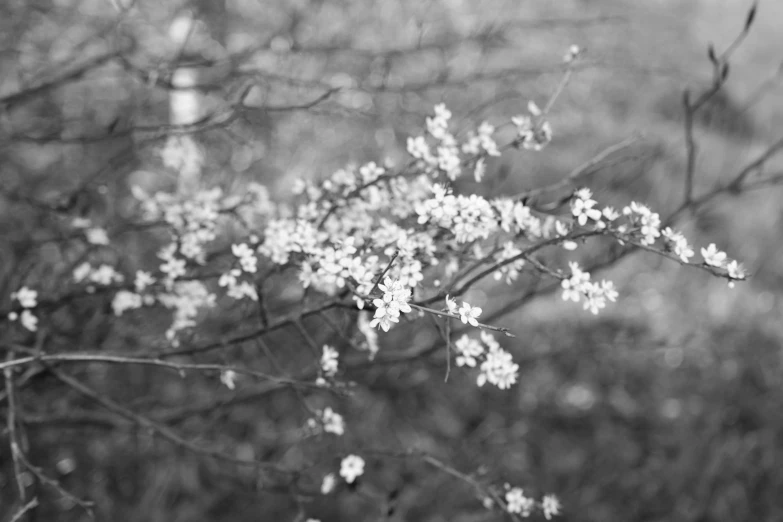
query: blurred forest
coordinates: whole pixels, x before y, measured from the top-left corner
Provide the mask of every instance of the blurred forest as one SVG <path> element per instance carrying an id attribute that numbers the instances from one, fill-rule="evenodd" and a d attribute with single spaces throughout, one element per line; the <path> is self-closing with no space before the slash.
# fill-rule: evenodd
<path id="1" fill-rule="evenodd" d="M 405 139 L 418 134 L 433 105 L 445 101 L 461 130 L 521 113 L 531 99 L 543 106 L 562 78 L 564 52 L 575 43 L 585 52 L 549 115 L 555 138 L 540 154 L 517 150 L 489 163 L 485 183 L 459 180 L 461 188 L 483 194 L 513 194 L 562 178 L 599 152 L 633 135 L 634 143 L 593 166 L 583 181 L 604 201 L 642 200 L 663 215 L 678 209 L 686 166 L 682 90 L 708 88 L 713 78 L 707 44 L 724 50 L 742 29 L 750 2 L 737 0 L 427 0 L 6 0 L 0 4 L 0 314 L 10 310 L 9 294 L 25 284 L 39 290 L 51 323 L 34 334 L 0 322 L 0 345 L 5 359 L 17 349 L 147 354 L 166 349 L 166 317 L 151 314 L 114 317 L 110 293 L 80 293 L 70 274 L 84 259 L 112 264 L 129 273 L 154 262 L 161 231 L 133 225 L 133 185 L 153 194 L 219 186 L 227 193 L 243 193 L 251 181 L 266 185 L 273 200 L 288 200 L 295 179 L 323 179 L 348 163 L 405 159 Z M 122 412 L 136 411 L 183 436 L 242 458 L 313 463 L 313 487 L 340 455 L 370 441 L 374 447 L 425 449 L 467 474 L 558 495 L 567 521 L 692 521 L 783 520 L 783 259 L 781 187 L 719 196 L 678 221 L 678 227 L 703 243 L 716 242 L 746 265 L 752 277 L 730 290 L 724 281 L 638 251 L 607 263 L 598 274 L 611 276 L 620 290 L 620 301 L 595 317 L 561 301 L 559 292 L 489 283 L 471 290 L 471 299 L 518 334 L 502 342 L 520 366 L 520 380 L 510 391 L 475 387 L 472 375 L 453 369 L 445 383 L 446 357 L 433 332 L 423 327 L 381 335 L 381 354 L 372 364 L 363 353 L 346 358 L 345 378 L 358 383 L 353 394 L 337 399 L 350 430 L 339 440 L 316 439 L 304 449 L 294 445 L 305 419 L 290 389 L 242 381 L 229 391 L 214 374 L 172 372 L 143 366 L 63 365 L 68 374 L 36 366 L 12 375 L 25 451 L 32 464 L 74 496 L 66 496 L 35 473 L 28 473 L 30 494 L 40 501 L 28 520 L 90 520 L 79 499 L 90 499 L 95 520 L 165 522 L 206 521 L 453 521 L 503 520 L 502 514 L 487 512 L 466 485 L 417 461 L 367 458 L 372 485 L 306 499 L 285 486 L 263 487 L 269 472 L 222 462 L 149 435 L 154 430 Z M 783 138 L 781 27 L 783 3 L 761 0 L 754 27 L 732 56 L 728 82 L 696 120 L 696 195 L 726 183 L 744 166 Z M 297 376 L 313 369 L 300 331 L 283 328 L 266 337 L 265 347 L 251 341 L 193 358 L 201 362 L 228 362 Z M 220 302 L 220 313 L 205 314 L 189 342 L 199 344 L 242 332 L 255 315 L 248 305 Z M 11 521 L 20 507 L 6 421 L 0 429 L 0 521 Z M 299 294 L 283 279 L 269 290 L 273 315 L 284 315 L 299 304 Z M 72 229 L 77 217 L 106 228 L 113 242 L 97 248 Z M 318 345 L 339 340 L 339 326 L 312 319 L 308 326 Z M 172 136 L 196 145 L 188 154 L 171 150 Z M 770 156 L 766 172 L 782 170 L 783 160 Z M 177 175 L 188 160 L 200 163 L 188 176 Z M 8 414 L 8 390 L 0 393 L 0 409 Z M 394 502 L 382 517 L 377 506 Z"/>

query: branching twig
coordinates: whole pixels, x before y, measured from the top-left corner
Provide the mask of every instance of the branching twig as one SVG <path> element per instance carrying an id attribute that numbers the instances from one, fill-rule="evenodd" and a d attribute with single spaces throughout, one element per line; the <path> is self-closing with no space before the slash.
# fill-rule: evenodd
<path id="1" fill-rule="evenodd" d="M 28 502 L 28 503 L 21 507 L 19 511 L 13 515 L 9 522 L 20 522 L 26 514 L 34 509 L 39 505 L 38 499 L 39 498 L 35 497 Z"/>
<path id="2" fill-rule="evenodd" d="M 242 459 L 234 457 L 218 450 L 203 447 L 184 439 L 168 427 L 158 423 L 121 405 L 103 394 L 99 393 L 67 374 L 55 368 L 50 368 L 52 374 L 69 387 L 98 403 L 110 411 L 120 415 L 153 432 L 177 446 L 196 454 L 211 457 L 234 464 L 252 466 L 257 468 L 277 471 L 286 474 L 293 474 L 293 470 L 285 468 L 278 464 L 250 459 Z"/>

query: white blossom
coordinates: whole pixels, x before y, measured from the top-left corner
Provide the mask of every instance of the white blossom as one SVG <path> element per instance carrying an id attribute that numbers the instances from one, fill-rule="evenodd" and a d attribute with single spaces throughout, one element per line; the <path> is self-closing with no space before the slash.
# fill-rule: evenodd
<path id="1" fill-rule="evenodd" d="M 478 307 L 473 307 L 466 302 L 463 301 L 462 307 L 459 309 L 460 319 L 464 324 L 469 324 L 475 327 L 477 327 L 479 323 L 478 323 L 477 319 L 482 312 L 482 308 Z"/>
<path id="2" fill-rule="evenodd" d="M 322 484 L 320 489 L 322 494 L 326 495 L 333 491 L 336 485 L 337 481 L 335 475 L 332 473 L 328 473 L 330 474 L 325 475 L 322 481 Z"/>
<path id="3" fill-rule="evenodd" d="M 484 348 L 478 340 L 470 338 L 467 334 L 462 335 L 454 344 L 457 354 L 456 362 L 457 366 L 461 366 L 476 367 L 476 358 L 484 353 Z"/>
<path id="4" fill-rule="evenodd" d="M 572 213 L 576 219 L 580 226 L 585 226 L 588 220 L 599 221 L 603 215 L 601 211 L 594 207 L 597 202 L 592 199 L 592 193 L 588 188 L 583 188 L 576 192 L 571 202 Z"/>
<path id="5" fill-rule="evenodd" d="M 714 243 L 711 243 L 706 249 L 704 248 L 701 249 L 701 254 L 706 264 L 711 266 L 718 267 L 723 267 L 726 262 L 727 256 L 725 252 L 720 251 Z"/>
<path id="6" fill-rule="evenodd" d="M 143 302 L 142 296 L 136 293 L 125 290 L 119 290 L 112 300 L 112 308 L 115 315 L 118 316 L 122 315 L 126 310 L 142 308 Z"/>
<path id="7" fill-rule="evenodd" d="M 109 238 L 107 233 L 105 229 L 97 227 L 91 228 L 85 231 L 86 238 L 88 243 L 95 245 L 109 245 Z"/>
<path id="8" fill-rule="evenodd" d="M 337 373 L 338 367 L 338 357 L 339 355 L 336 349 L 328 345 L 323 345 L 323 352 L 320 361 L 320 366 L 325 376 L 332 377 Z"/>
<path id="9" fill-rule="evenodd" d="M 24 309 L 20 316 L 20 321 L 23 327 L 30 331 L 35 332 L 37 329 L 38 322 L 38 318 L 28 309 Z"/>
<path id="10" fill-rule="evenodd" d="M 15 292 L 11 293 L 11 299 L 18 301 L 20 305 L 24 308 L 33 308 L 37 306 L 37 300 L 38 292 L 25 286 Z"/>
<path id="11" fill-rule="evenodd" d="M 529 517 L 535 506 L 535 500 L 525 496 L 523 490 L 517 486 L 507 491 L 505 496 L 507 512 L 513 514 L 517 514 L 523 517 Z"/>
<path id="12" fill-rule="evenodd" d="M 233 390 L 235 389 L 236 385 L 235 383 L 237 376 L 236 372 L 232 370 L 225 370 L 221 372 L 220 379 L 221 383 L 225 385 L 228 389 Z"/>
<path id="13" fill-rule="evenodd" d="M 542 500 L 542 509 L 544 516 L 547 520 L 550 520 L 552 516 L 560 514 L 561 507 L 559 502 L 557 498 L 553 495 L 545 495 Z"/>
<path id="14" fill-rule="evenodd" d="M 364 474 L 365 461 L 361 457 L 354 455 L 349 455 L 341 461 L 340 475 L 344 478 L 347 483 L 352 483 L 360 476 Z"/>

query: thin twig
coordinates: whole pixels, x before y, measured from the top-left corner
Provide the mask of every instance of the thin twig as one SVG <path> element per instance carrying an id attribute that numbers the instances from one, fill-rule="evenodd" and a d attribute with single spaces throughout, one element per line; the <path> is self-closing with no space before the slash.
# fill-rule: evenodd
<path id="1" fill-rule="evenodd" d="M 11 518 L 9 522 L 20 522 L 25 515 L 39 505 L 38 499 L 39 498 L 35 497 L 28 502 L 28 503 L 21 507 L 19 511 Z"/>
<path id="2" fill-rule="evenodd" d="M 385 275 L 391 268 L 395 260 L 396 260 L 400 253 L 399 249 L 396 249 L 392 255 L 386 267 L 376 279 L 372 287 L 368 293 L 368 296 L 373 294 L 374 290 L 375 291 Z"/>
<path id="3" fill-rule="evenodd" d="M 14 472 L 14 478 L 20 501 L 23 505 L 27 500 L 26 487 L 23 480 L 23 467 L 16 424 L 17 405 L 14 391 L 13 374 L 11 367 L 3 367 L 5 382 L 5 387 L 8 401 L 7 414 L 7 426 Z M 14 351 L 9 351 L 6 357 L 6 362 L 13 360 L 14 355 Z"/>
<path id="4" fill-rule="evenodd" d="M 288 474 L 294 473 L 293 470 L 285 468 L 278 464 L 250 459 L 240 459 L 217 450 L 200 446 L 183 438 L 168 427 L 131 410 L 109 398 L 104 394 L 100 394 L 71 376 L 55 368 L 49 368 L 53 375 L 59 380 L 74 390 L 98 403 L 107 409 L 128 419 L 158 435 L 172 443 L 193 453 L 211 457 L 235 464 L 256 467 Z"/>

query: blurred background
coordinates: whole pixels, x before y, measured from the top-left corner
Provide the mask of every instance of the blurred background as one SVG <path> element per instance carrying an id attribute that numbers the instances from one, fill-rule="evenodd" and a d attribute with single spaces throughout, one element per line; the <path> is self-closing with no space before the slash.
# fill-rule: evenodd
<path id="1" fill-rule="evenodd" d="M 459 191 L 509 195 L 560 179 L 603 149 L 637 133 L 637 142 L 595 167 L 584 180 L 601 203 L 621 208 L 631 200 L 644 201 L 665 217 L 681 202 L 685 168 L 682 91 L 710 86 L 709 42 L 720 52 L 741 32 L 750 3 L 738 0 L 524 0 L 68 0 L 46 1 L 5 0 L 0 9 L 0 296 L 27 284 L 46 296 L 73 295 L 72 269 L 85 259 L 118 265 L 126 274 L 152 264 L 162 235 L 134 228 L 131 187 L 174 192 L 209 186 L 240 193 L 251 181 L 265 184 L 275 201 L 287 201 L 294 179 L 324 179 L 346 164 L 405 159 L 406 136 L 419 134 L 435 103 L 446 103 L 462 133 L 485 121 L 500 126 L 534 100 L 543 107 L 563 76 L 562 56 L 573 43 L 585 51 L 550 115 L 555 138 L 542 152 L 512 151 L 489 163 L 484 184 L 462 179 Z M 238 456 L 313 462 L 313 484 L 337 463 L 335 455 L 367 446 L 426 449 L 483 480 L 519 485 L 534 494 L 555 493 L 564 505 L 564 521 L 722 521 L 783 519 L 783 458 L 781 190 L 774 188 L 721 197 L 676 223 L 698 247 L 714 242 L 748 267 L 752 279 L 729 290 L 725 281 L 642 252 L 632 253 L 595 274 L 615 281 L 621 298 L 596 318 L 561 300 L 558 292 L 537 291 L 496 321 L 518 334 L 502 343 L 520 365 L 520 380 L 510 391 L 476 388 L 473 374 L 453 369 L 446 383 L 443 350 L 396 362 L 347 365 L 345 377 L 358 383 L 354 394 L 334 403 L 349 425 L 345 437 L 311 441 L 306 449 L 289 447 L 303 421 L 292 392 L 248 387 L 228 391 L 214 375 L 180 378 L 151 368 L 88 366 L 72 371 L 100 393 L 175 428 L 189 439 L 208 441 Z M 326 521 L 378 520 L 378 504 L 395 497 L 391 520 L 462 521 L 503 519 L 484 509 L 467 486 L 418 462 L 369 458 L 364 486 L 313 500 L 261 487 L 254 471 L 217 463 L 166 444 L 42 374 L 20 383 L 19 399 L 30 460 L 76 495 L 93 500 L 98 521 L 305 520 L 304 514 Z M 730 58 L 730 80 L 696 121 L 698 195 L 729 179 L 781 137 L 783 126 L 780 23 L 783 3 L 762 0 L 752 31 Z M 51 349 L 133 353 L 163 346 L 166 318 L 143 314 L 113 317 L 110 295 L 78 296 L 52 312 Z M 85 511 L 47 486 L 40 486 L 36 520 L 88 520 Z M 238 306 L 200 319 L 201 341 L 240 330 L 249 310 Z M 266 340 L 289 371 L 309 363 L 297 332 L 279 332 Z M 17 507 L 5 430 L 0 458 L 0 520 L 10 520 Z M 491 311 L 520 298 L 520 288 L 489 284 L 471 291 L 469 302 Z M 381 355 L 435 341 L 425 326 L 381 337 Z M 70 222 L 80 216 L 109 230 L 113 245 L 99 249 L 73 237 Z M 239 346 L 205 361 L 229 361 L 262 369 L 271 363 L 252 346 Z M 196 146 L 185 158 L 198 164 L 184 180 L 180 168 L 171 135 Z M 294 305 L 293 278 L 276 283 L 280 311 Z M 50 341 L 0 325 L 4 343 Z M 309 325 L 319 342 L 334 341 L 335 335 L 316 323 Z M 247 106 L 237 118 L 223 119 L 241 101 Z M 585 250 L 584 263 L 598 262 L 599 250 Z M 771 158 L 767 171 L 780 170 L 783 161 Z"/>

